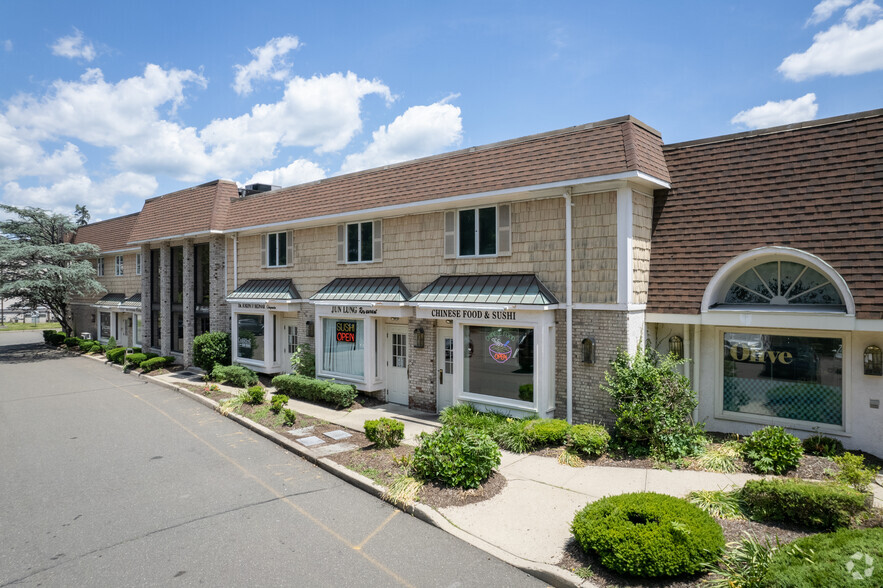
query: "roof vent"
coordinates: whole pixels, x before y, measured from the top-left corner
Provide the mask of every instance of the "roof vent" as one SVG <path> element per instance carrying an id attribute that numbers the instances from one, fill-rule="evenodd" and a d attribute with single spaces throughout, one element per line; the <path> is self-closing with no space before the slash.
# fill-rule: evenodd
<path id="1" fill-rule="evenodd" d="M 242 196 L 247 196 L 260 193 L 268 192 L 280 189 L 281 186 L 267 184 L 255 183 L 251 184 L 245 185 L 244 189 L 240 190 Z"/>

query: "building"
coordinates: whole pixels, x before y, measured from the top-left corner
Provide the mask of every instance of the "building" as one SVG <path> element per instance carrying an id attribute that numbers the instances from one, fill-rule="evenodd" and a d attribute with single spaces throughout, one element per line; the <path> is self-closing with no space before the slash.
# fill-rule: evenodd
<path id="1" fill-rule="evenodd" d="M 487 409 L 609 423 L 611 402 L 599 386 L 615 351 L 645 344 L 689 358 L 686 370 L 700 398 L 699 416 L 713 430 L 746 431 L 773 422 L 805 433 L 817 429 L 882 455 L 880 347 L 883 342 L 883 297 L 875 288 L 883 276 L 883 161 L 880 157 L 882 110 L 668 146 L 656 130 L 628 116 L 279 189 L 262 185 L 239 191 L 233 182 L 217 181 L 148 200 L 140 213 L 82 227 L 76 240 L 97 243 L 103 253 L 95 265 L 109 292 L 101 300 L 80 300 L 75 312 L 78 330 L 156 349 L 190 363 L 192 337 L 208 330 L 229 330 L 236 362 L 267 374 L 287 371 L 295 344 L 315 346 L 318 375 L 349 383 L 387 400 L 434 412 L 455 402 L 469 402 Z"/>

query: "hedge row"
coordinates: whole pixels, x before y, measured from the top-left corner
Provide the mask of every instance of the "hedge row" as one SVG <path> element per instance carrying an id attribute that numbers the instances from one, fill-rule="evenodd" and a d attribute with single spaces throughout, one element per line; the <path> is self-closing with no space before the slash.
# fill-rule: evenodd
<path id="1" fill-rule="evenodd" d="M 355 387 L 350 385 L 345 385 L 298 375 L 285 374 L 277 376 L 272 380 L 272 384 L 279 392 L 289 396 L 312 401 L 321 401 L 329 403 L 341 408 L 349 407 L 354 401 L 357 395 Z"/>
<path id="2" fill-rule="evenodd" d="M 819 529 L 839 528 L 848 526 L 855 517 L 867 509 L 867 495 L 841 484 L 831 483 L 819 483 L 790 479 L 749 480 L 739 492 L 739 496 L 749 514 L 754 518 L 769 521 L 780 521 Z"/>

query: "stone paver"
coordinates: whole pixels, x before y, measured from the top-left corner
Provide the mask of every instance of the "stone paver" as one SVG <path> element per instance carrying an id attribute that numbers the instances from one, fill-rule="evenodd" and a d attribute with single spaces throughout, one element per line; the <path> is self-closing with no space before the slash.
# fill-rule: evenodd
<path id="1" fill-rule="evenodd" d="M 315 436 L 307 436 L 309 437 L 304 437 L 296 439 L 296 443 L 297 442 L 307 447 L 311 447 L 325 443 L 325 441 Z"/>

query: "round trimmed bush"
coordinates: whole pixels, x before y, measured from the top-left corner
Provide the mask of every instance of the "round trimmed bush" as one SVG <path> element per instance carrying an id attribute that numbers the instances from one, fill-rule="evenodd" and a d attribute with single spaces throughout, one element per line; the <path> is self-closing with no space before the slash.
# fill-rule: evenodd
<path id="1" fill-rule="evenodd" d="M 411 463 L 411 468 L 414 475 L 422 479 L 438 481 L 449 486 L 464 488 L 476 488 L 489 477 L 493 470 L 501 464 L 501 451 L 489 435 L 462 428 L 446 426 L 430 434 L 421 433 Z"/>
<path id="2" fill-rule="evenodd" d="M 770 426 L 755 431 L 746 438 L 741 448 L 742 456 L 753 465 L 756 470 L 762 473 L 768 473 L 783 474 L 788 470 L 795 468 L 803 454 L 803 448 L 800 440 L 795 436 L 787 433 L 782 427 Z"/>
<path id="3" fill-rule="evenodd" d="M 775 553 L 764 577 L 765 585 L 770 587 L 811 588 L 823 586 L 827 588 L 870 586 L 883 586 L 883 528 L 866 529 L 846 529 L 835 532 L 812 535 L 798 540 L 780 549 Z"/>
<path id="4" fill-rule="evenodd" d="M 537 419 L 528 421 L 524 428 L 524 430 L 528 437 L 534 444 L 539 446 L 546 445 L 560 445 L 564 443 L 570 425 L 565 420 L 557 419 Z"/>
<path id="5" fill-rule="evenodd" d="M 715 562 L 724 548 L 725 542 L 721 527 L 712 517 L 694 505 L 682 499 L 648 492 L 607 497 L 590 504 L 578 512 L 571 525 L 571 531 L 582 549 L 597 554 L 602 565 L 620 574 L 641 577 L 665 577 L 698 573 L 707 564 Z"/>
<path id="6" fill-rule="evenodd" d="M 369 441 L 373 442 L 377 448 L 390 448 L 399 446 L 404 437 L 404 424 L 399 421 L 384 417 L 374 420 L 365 420 L 364 427 L 365 434 Z"/>
<path id="7" fill-rule="evenodd" d="M 574 451 L 590 457 L 596 457 L 602 455 L 607 449 L 610 440 L 610 436 L 604 426 L 593 424 L 580 424 L 571 426 L 567 434 L 567 444 L 568 448 Z"/>

